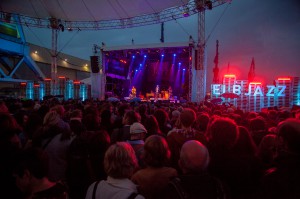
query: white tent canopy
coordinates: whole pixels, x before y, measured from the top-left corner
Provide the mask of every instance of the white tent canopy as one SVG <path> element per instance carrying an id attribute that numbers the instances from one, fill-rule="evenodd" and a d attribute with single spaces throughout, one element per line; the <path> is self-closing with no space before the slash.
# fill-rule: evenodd
<path id="1" fill-rule="evenodd" d="M 163 10 L 171 7 L 180 6 L 188 3 L 188 0 L 55 0 L 57 1 L 49 0 L 2 0 L 0 3 L 1 12 L 12 13 L 16 13 L 35 18 L 47 19 L 52 18 L 60 19 L 66 21 L 98 21 L 103 20 L 124 19 L 138 16 L 146 14 L 157 13 Z"/>

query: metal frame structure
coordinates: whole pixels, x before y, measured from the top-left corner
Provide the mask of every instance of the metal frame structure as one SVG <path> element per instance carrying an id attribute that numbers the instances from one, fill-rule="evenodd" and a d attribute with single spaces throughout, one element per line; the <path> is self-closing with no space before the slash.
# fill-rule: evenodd
<path id="1" fill-rule="evenodd" d="M 202 12 L 206 10 L 223 4 L 229 1 L 227 0 L 213 0 L 209 1 L 199 0 L 190 0 L 188 3 L 181 6 L 174 7 L 166 9 L 160 12 L 133 17 L 129 18 L 108 20 L 92 21 L 70 21 L 58 19 L 59 24 L 63 25 L 65 28 L 69 28 L 83 30 L 97 30 L 120 29 L 129 28 L 142 26 L 160 23 L 174 20 L 182 18 Z M 52 28 L 51 23 L 49 19 L 36 18 L 22 15 L 19 15 L 20 19 L 20 24 L 33 27 L 44 28 Z M 12 14 L 0 11 L 0 21 L 6 22 L 6 15 Z M 207 2 L 211 2 L 212 7 L 210 8 L 208 7 Z"/>
<path id="2" fill-rule="evenodd" d="M 0 41 L 1 45 L 0 48 L 0 52 L 2 52 L 0 58 L 0 63 L 3 67 L 4 68 L 0 68 L 0 82 L 25 82 L 30 81 L 25 79 L 16 78 L 16 72 L 22 64 L 24 64 L 31 69 L 34 73 L 38 80 L 42 81 L 45 77 L 43 73 L 39 68 L 33 59 L 31 58 L 29 48 L 25 41 L 25 37 L 23 32 L 22 27 L 19 23 L 16 23 L 16 26 L 18 30 L 20 37 L 17 41 L 12 40 L 8 40 L 0 37 Z M 12 16 L 16 22 L 18 22 L 19 18 L 18 16 L 14 15 L 12 15 Z M 13 62 L 17 61 L 17 63 Z"/>
<path id="3" fill-rule="evenodd" d="M 189 72 L 192 77 L 190 75 L 189 84 L 189 89 L 188 100 L 190 101 L 199 102 L 205 98 L 206 92 L 206 75 L 205 52 L 205 10 L 209 10 L 225 3 L 230 2 L 230 0 L 189 0 L 188 3 L 181 6 L 173 7 L 164 10 L 160 12 L 128 18 L 108 20 L 92 21 L 70 21 L 53 18 L 45 19 L 26 16 L 14 13 L 9 13 L 0 11 L 0 21 L 7 23 L 17 23 L 19 26 L 24 25 L 32 27 L 44 28 L 48 28 L 52 29 L 52 63 L 51 67 L 52 87 L 52 94 L 56 94 L 57 74 L 57 41 L 58 31 L 62 30 L 66 28 L 82 30 L 97 30 L 120 29 L 149 25 L 170 21 L 190 16 L 198 13 L 198 34 L 197 53 L 189 52 L 195 55 L 192 57 L 197 57 L 197 64 L 194 60 L 189 62 Z M 17 15 L 17 20 L 7 22 L 7 17 L 12 15 Z M 37 67 L 35 67 L 37 72 L 41 74 Z M 193 63 L 195 66 L 195 71 L 193 68 Z M 0 72 L 3 76 L 4 72 L 0 71 Z M 190 51 L 192 51 L 192 47 L 190 47 Z"/>

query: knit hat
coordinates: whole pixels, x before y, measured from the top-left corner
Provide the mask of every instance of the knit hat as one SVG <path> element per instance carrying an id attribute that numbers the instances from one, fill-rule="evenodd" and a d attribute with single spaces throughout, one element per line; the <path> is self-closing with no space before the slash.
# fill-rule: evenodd
<path id="1" fill-rule="evenodd" d="M 142 132 L 147 133 L 147 131 L 145 127 L 141 123 L 137 122 L 133 123 L 130 127 L 130 134 L 131 134 L 144 133 Z"/>

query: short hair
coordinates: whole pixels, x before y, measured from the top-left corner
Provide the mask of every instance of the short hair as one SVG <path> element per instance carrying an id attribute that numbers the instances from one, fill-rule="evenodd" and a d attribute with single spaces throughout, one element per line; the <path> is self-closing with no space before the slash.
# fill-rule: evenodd
<path id="1" fill-rule="evenodd" d="M 205 132 L 207 128 L 210 118 L 208 114 L 206 113 L 201 113 L 199 114 L 198 114 L 195 122 L 196 122 L 195 126 L 197 130 L 199 130 L 203 132 Z"/>
<path id="2" fill-rule="evenodd" d="M 166 110 L 162 108 L 158 108 L 160 109 L 155 110 L 154 114 L 153 114 L 156 118 L 160 126 L 165 124 L 169 119 L 169 116 Z"/>
<path id="3" fill-rule="evenodd" d="M 297 119 L 293 118 L 289 118 L 279 123 L 277 128 L 278 132 L 278 136 L 283 138 L 284 142 L 286 143 L 289 150 L 298 154 L 300 154 L 300 121 Z"/>
<path id="4" fill-rule="evenodd" d="M 250 119 L 249 124 L 249 130 L 252 131 L 259 131 L 266 130 L 266 123 L 264 118 L 262 117 L 255 117 L 257 118 Z"/>
<path id="5" fill-rule="evenodd" d="M 131 177 L 138 167 L 138 164 L 136 156 L 134 151 L 132 147 L 129 143 L 125 142 L 117 142 L 109 147 L 105 154 L 104 161 L 104 169 L 107 175 L 111 177 L 119 179 L 124 178 L 131 178 Z"/>
<path id="6" fill-rule="evenodd" d="M 180 119 L 181 124 L 185 127 L 190 127 L 195 122 L 196 118 L 196 114 L 194 110 L 190 108 L 184 108 L 179 117 Z"/>
<path id="7" fill-rule="evenodd" d="M 234 120 L 233 120 L 229 118 L 216 118 L 212 123 L 210 128 L 211 142 L 214 143 L 217 148 L 222 148 L 227 149 L 231 148 L 236 144 L 239 137 L 239 132 L 238 127 Z"/>
<path id="8" fill-rule="evenodd" d="M 127 124 L 131 125 L 132 124 L 136 122 L 140 122 L 141 121 L 141 117 L 139 113 L 138 113 L 133 110 L 130 110 L 126 112 L 123 119 L 126 119 Z"/>
<path id="9" fill-rule="evenodd" d="M 200 142 L 196 140 L 189 140 L 184 143 L 181 149 L 180 154 L 179 164 L 183 172 L 196 173 L 201 173 L 201 172 L 206 170 L 209 164 L 210 160 L 210 158 L 208 150 L 205 145 L 204 145 Z"/>
<path id="10" fill-rule="evenodd" d="M 159 135 L 150 135 L 146 140 L 144 146 L 144 151 L 143 158 L 146 165 L 154 167 L 161 167 L 165 165 L 169 161 L 171 154 L 168 144 L 164 137 L 163 137 Z"/>

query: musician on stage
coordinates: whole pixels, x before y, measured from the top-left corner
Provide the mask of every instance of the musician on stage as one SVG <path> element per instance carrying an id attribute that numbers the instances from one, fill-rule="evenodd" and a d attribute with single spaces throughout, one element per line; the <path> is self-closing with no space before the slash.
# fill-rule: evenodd
<path id="1" fill-rule="evenodd" d="M 160 89 L 158 84 L 157 86 L 156 84 L 155 93 L 155 98 L 158 98 L 159 96 Z"/>
<path id="2" fill-rule="evenodd" d="M 172 87 L 170 85 L 168 89 L 169 94 L 169 98 L 170 98 L 174 97 L 172 95 Z"/>
<path id="3" fill-rule="evenodd" d="M 136 97 L 136 88 L 133 86 L 131 90 L 131 95 L 133 98 Z"/>

